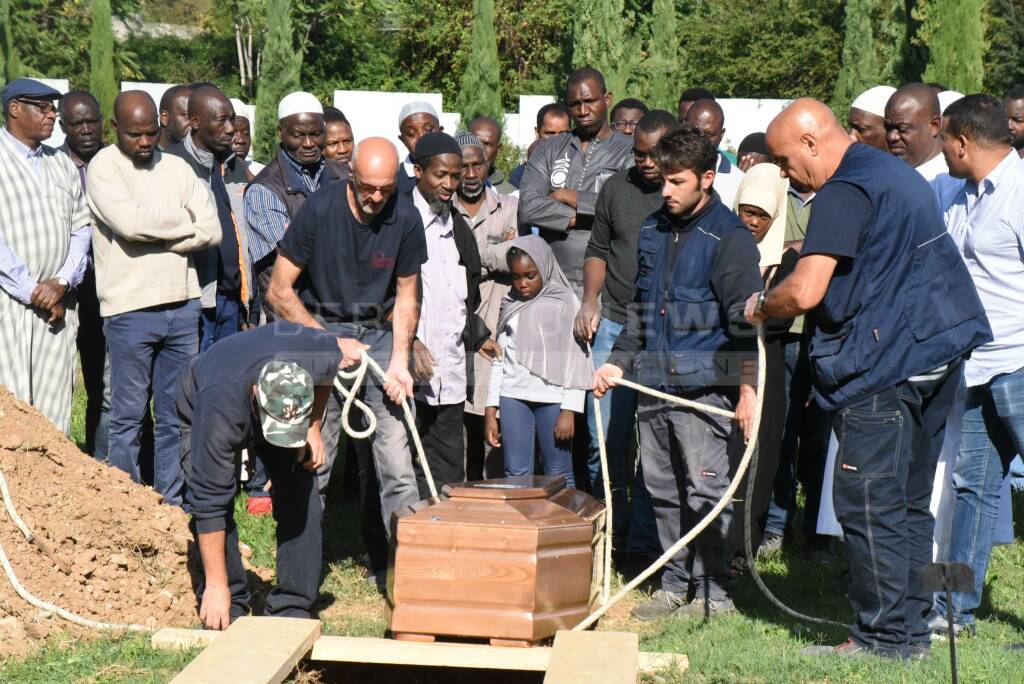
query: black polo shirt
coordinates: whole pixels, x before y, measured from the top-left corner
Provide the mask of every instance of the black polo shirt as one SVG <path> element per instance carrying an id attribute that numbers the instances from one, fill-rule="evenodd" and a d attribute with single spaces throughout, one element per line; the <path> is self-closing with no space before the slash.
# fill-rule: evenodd
<path id="1" fill-rule="evenodd" d="M 395 304 L 396 278 L 418 274 L 421 266 L 428 258 L 424 231 L 419 213 L 408 199 L 396 193 L 377 217 L 368 226 L 359 222 L 350 209 L 345 184 L 331 184 L 313 193 L 300 210 L 277 247 L 305 271 L 297 283 L 299 296 L 311 314 L 330 322 L 354 322 L 373 327 L 381 327 Z"/>

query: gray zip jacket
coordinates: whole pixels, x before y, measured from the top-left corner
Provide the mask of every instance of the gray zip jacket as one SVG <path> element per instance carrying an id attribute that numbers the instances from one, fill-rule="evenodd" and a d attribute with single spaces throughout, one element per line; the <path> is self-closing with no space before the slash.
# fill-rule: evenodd
<path id="1" fill-rule="evenodd" d="M 584 152 L 575 133 L 565 133 L 540 141 L 529 158 L 521 182 L 518 220 L 521 234 L 527 234 L 534 226 L 549 243 L 556 259 L 580 299 L 583 291 L 583 263 L 598 194 L 605 181 L 618 171 L 633 166 L 632 138 L 613 130 L 611 137 L 604 140 L 592 139 Z M 577 210 L 551 199 L 547 196 L 558 187 L 578 191 Z M 577 213 L 577 227 L 570 230 L 567 223 Z"/>

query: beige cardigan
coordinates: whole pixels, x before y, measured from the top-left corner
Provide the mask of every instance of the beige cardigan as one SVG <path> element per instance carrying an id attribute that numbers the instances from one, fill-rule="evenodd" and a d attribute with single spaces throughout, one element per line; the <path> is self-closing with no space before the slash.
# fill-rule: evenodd
<path id="1" fill-rule="evenodd" d="M 148 165 L 137 166 L 113 144 L 100 150 L 89 165 L 87 183 L 88 202 L 94 216 L 93 245 L 97 291 L 102 317 L 200 297 L 201 293 L 195 268 L 189 253 L 221 243 L 221 225 L 209 191 L 184 160 L 157 150 Z"/>

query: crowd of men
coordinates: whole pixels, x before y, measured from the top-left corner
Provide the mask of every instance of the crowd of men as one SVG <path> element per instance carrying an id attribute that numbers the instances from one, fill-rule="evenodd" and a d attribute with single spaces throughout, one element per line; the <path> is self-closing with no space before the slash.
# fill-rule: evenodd
<path id="1" fill-rule="evenodd" d="M 1024 257 L 1024 86 L 1004 96 L 953 93 L 936 84 L 878 85 L 854 99 L 844 126 L 820 101 L 797 99 L 732 153 L 721 148 L 726 123 L 722 104 L 705 88 L 683 90 L 674 114 L 609 92 L 599 71 L 582 67 L 568 77 L 563 100 L 540 109 L 527 159 L 507 175 L 496 163 L 503 144 L 501 123 L 481 117 L 449 136 L 429 103 L 408 102 L 395 123 L 404 153 L 384 137 L 359 138 L 342 112 L 301 91 L 278 103 L 278 152 L 263 165 L 248 159 L 252 124 L 220 89 L 208 82 L 174 86 L 156 104 L 145 91 L 122 91 L 113 105 L 114 144 L 106 145 L 99 102 L 87 91 L 59 92 L 35 80 L 18 78 L 3 89 L 0 183 L 0 382 L 68 433 L 77 358 L 85 380 L 87 450 L 189 512 L 203 570 L 196 603 L 205 626 L 221 630 L 250 607 L 231 501 L 244 486 L 250 514 L 273 514 L 278 524 L 277 583 L 265 606 L 269 615 L 308 616 L 317 595 L 328 483 L 347 460 L 357 476 L 369 578 L 381 582 L 396 514 L 431 494 L 401 408 L 409 400 L 435 485 L 533 470 L 533 436 L 515 455 L 497 439 L 496 420 L 513 424 L 511 397 L 537 434 L 546 473 L 551 437 L 574 462 L 559 466 L 571 485 L 602 495 L 598 433 L 606 435 L 617 565 L 645 564 L 677 540 L 724 496 L 745 443 L 758 439 L 761 466 L 722 514 L 668 564 L 651 599 L 632 610 L 638 619 L 711 617 L 731 612 L 745 517 L 753 518 L 753 544 L 766 554 L 788 544 L 829 563 L 832 545 L 817 529 L 824 482 L 845 538 L 854 620 L 848 642 L 807 652 L 904 659 L 924 655 L 952 609 L 958 632 L 972 633 L 994 537 L 1002 482 L 1024 445 Z M 949 542 L 937 554 L 973 568 L 975 590 L 933 600 L 916 576 L 932 560 L 935 520 L 929 507 L 947 418 L 963 416 L 953 465 L 955 494 Z M 358 396 L 375 425 L 366 437 L 342 439 L 344 395 L 334 386 L 339 370 L 357 366 L 366 353 L 387 373 L 367 376 Z M 733 412 L 730 419 L 615 386 L 623 376 L 659 391 Z M 602 424 L 577 390 L 580 353 Z M 765 331 L 766 382 L 756 384 L 756 329 Z M 58 120 L 67 140 L 60 150 L 44 146 Z M 825 472 L 830 436 L 838 443 L 833 474 Z M 348 425 L 367 428 L 368 418 L 354 411 Z M 752 432 L 760 394 L 764 405 L 758 434 Z"/>

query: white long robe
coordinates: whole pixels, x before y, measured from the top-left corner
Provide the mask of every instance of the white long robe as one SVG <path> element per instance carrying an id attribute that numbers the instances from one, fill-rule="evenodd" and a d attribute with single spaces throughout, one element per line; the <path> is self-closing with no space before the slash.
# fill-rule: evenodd
<path id="1" fill-rule="evenodd" d="M 10 249 L 24 262 L 32 276 L 41 281 L 55 276 L 67 259 L 72 229 L 90 224 L 90 216 L 78 172 L 68 156 L 50 148 L 43 148 L 38 174 L 4 136 L 0 134 L 0 234 Z M 46 321 L 47 315 L 17 300 L 5 291 L 0 290 L 0 382 L 17 397 L 35 406 L 60 429 L 67 433 L 70 429 L 72 392 L 76 360 L 75 341 L 78 325 L 77 309 L 70 305 L 62 322 L 52 327 Z"/>

